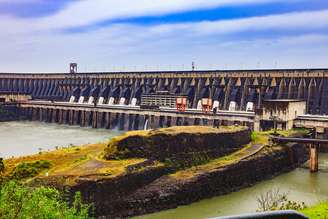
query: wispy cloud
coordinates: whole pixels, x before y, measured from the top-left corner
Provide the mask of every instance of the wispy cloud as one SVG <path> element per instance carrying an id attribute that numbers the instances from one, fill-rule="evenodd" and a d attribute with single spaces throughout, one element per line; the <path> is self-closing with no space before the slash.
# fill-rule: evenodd
<path id="1" fill-rule="evenodd" d="M 52 15 L 40 18 L 23 19 L 11 17 L 1 17 L 0 24 L 5 22 L 10 25 L 21 31 L 32 29 L 43 30 L 63 28 L 72 28 L 80 26 L 89 25 L 106 20 L 111 20 L 145 16 L 156 16 L 194 10 L 199 10 L 232 5 L 262 4 L 276 2 L 286 2 L 283 0 L 203 0 L 139 0 L 134 1 L 128 0 L 84 0 L 80 1 L 73 1 L 64 8 L 56 13 Z M 16 2 L 42 2 L 42 0 L 26 0 L 18 1 Z M 289 3 L 296 2 L 301 0 L 290 0 Z M 10 0 L 0 0 L 1 1 L 6 2 Z"/>
<path id="2" fill-rule="evenodd" d="M 149 65 L 169 68 L 169 64 L 180 68 L 194 60 L 204 68 L 223 68 L 224 66 L 234 68 L 246 67 L 253 68 L 260 62 L 262 67 L 273 67 L 274 63 L 278 62 L 280 67 L 290 67 L 295 65 L 299 67 L 321 67 L 328 59 L 328 32 L 328 10 L 323 10 L 307 12 L 296 12 L 281 14 L 249 17 L 238 19 L 211 21 L 189 22 L 143 25 L 124 22 L 116 22 L 83 32 L 67 32 L 59 30 L 94 24 L 103 21 L 145 16 L 155 16 L 192 10 L 198 10 L 229 5 L 240 6 L 247 4 L 263 4 L 273 2 L 285 4 L 283 0 L 176 0 L 172 1 L 162 0 L 141 0 L 137 1 L 119 0 L 84 0 L 70 3 L 68 6 L 52 15 L 40 18 L 19 18 L 12 15 L 0 15 L 0 51 L 5 51 L 0 57 L 0 71 L 9 70 L 23 71 L 27 69 L 31 71 L 43 70 L 48 71 L 58 71 L 65 70 L 67 62 L 74 61 L 80 63 L 81 70 L 113 70 L 113 66 L 129 66 L 133 70 L 132 66 Z M 319 57 L 308 61 L 306 57 Z M 302 0 L 294 0 L 287 3 L 296 2 L 302 2 Z M 91 68 L 98 65 L 98 69 Z M 1 3 L 8 0 L 0 0 Z"/>

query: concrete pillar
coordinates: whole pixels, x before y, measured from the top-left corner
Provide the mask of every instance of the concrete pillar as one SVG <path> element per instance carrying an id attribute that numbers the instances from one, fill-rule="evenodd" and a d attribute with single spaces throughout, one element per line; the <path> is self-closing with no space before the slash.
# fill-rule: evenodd
<path id="1" fill-rule="evenodd" d="M 63 123 L 63 111 L 64 110 L 60 109 L 58 111 L 58 123 L 61 124 Z"/>
<path id="2" fill-rule="evenodd" d="M 200 125 L 201 119 L 199 118 L 195 118 L 194 123 L 194 125 Z"/>
<path id="3" fill-rule="evenodd" d="M 97 128 L 98 126 L 98 112 L 94 111 L 93 110 L 92 119 L 92 128 Z"/>
<path id="4" fill-rule="evenodd" d="M 220 121 L 216 119 L 215 119 L 213 123 L 213 127 L 219 127 L 220 125 Z"/>
<path id="5" fill-rule="evenodd" d="M 253 127 L 254 131 L 261 131 L 260 123 L 260 119 L 259 116 L 255 116 L 254 121 L 254 129 Z"/>
<path id="6" fill-rule="evenodd" d="M 310 172 L 315 173 L 313 172 L 318 172 L 319 168 L 318 167 L 318 145 L 312 144 L 310 144 L 310 163 L 309 161 L 310 165 Z"/>
<path id="7" fill-rule="evenodd" d="M 85 127 L 86 125 L 86 111 L 82 110 L 81 113 L 80 121 L 80 125 L 81 127 Z"/>
<path id="8" fill-rule="evenodd" d="M 54 110 L 55 109 L 49 108 L 47 114 L 47 123 L 51 123 L 52 119 L 52 115 Z"/>
<path id="9" fill-rule="evenodd" d="M 170 123 L 171 127 L 173 126 L 177 126 L 177 117 L 171 117 L 171 125 Z"/>
<path id="10" fill-rule="evenodd" d="M 125 130 L 125 125 L 124 127 L 125 123 L 125 115 L 126 114 L 123 113 L 119 114 L 118 124 L 119 130 Z"/>
<path id="11" fill-rule="evenodd" d="M 103 116 L 104 118 L 104 113 L 102 112 L 97 112 L 98 116 L 97 117 L 97 128 L 103 128 L 104 127 L 104 123 L 103 120 L 104 122 Z"/>
<path id="12" fill-rule="evenodd" d="M 42 121 L 43 111 L 43 109 L 41 108 L 39 108 L 39 111 L 38 118 L 39 116 L 38 121 Z"/>
<path id="13" fill-rule="evenodd" d="M 207 125 L 211 127 L 215 126 L 214 125 L 214 120 L 213 119 L 209 119 Z"/>
<path id="14" fill-rule="evenodd" d="M 155 116 L 154 115 L 153 122 L 152 128 L 155 129 L 160 128 L 160 116 Z"/>
<path id="15" fill-rule="evenodd" d="M 80 117 L 79 119 L 80 115 L 80 111 L 73 111 L 73 125 L 79 125 Z"/>
<path id="16" fill-rule="evenodd" d="M 159 128 L 161 128 L 165 127 L 165 117 L 164 116 L 160 116 L 159 119 Z"/>
<path id="17" fill-rule="evenodd" d="M 154 129 L 155 127 L 155 117 L 156 116 L 153 115 L 149 116 L 148 127 L 148 129 Z"/>
<path id="18" fill-rule="evenodd" d="M 202 119 L 202 125 L 204 126 L 208 126 L 209 120 L 207 119 Z"/>
<path id="19" fill-rule="evenodd" d="M 69 114 L 68 110 L 63 110 L 63 123 L 65 124 L 69 124 L 69 118 L 68 120 Z"/>
<path id="20" fill-rule="evenodd" d="M 135 115 L 134 116 L 133 130 L 138 130 L 139 128 L 140 119 L 140 115 L 137 114 Z"/>
<path id="21" fill-rule="evenodd" d="M 124 118 L 123 129 L 125 130 L 129 130 L 130 122 L 130 118 L 131 120 L 130 115 L 131 114 L 124 114 Z"/>
<path id="22" fill-rule="evenodd" d="M 69 125 L 73 125 L 74 115 L 74 111 L 73 110 L 69 110 Z"/>
<path id="23" fill-rule="evenodd" d="M 110 113 L 108 112 L 106 112 L 104 118 L 104 128 L 109 129 L 111 128 L 110 121 Z"/>
<path id="24" fill-rule="evenodd" d="M 145 115 L 139 115 L 138 129 L 141 130 L 145 129 L 144 128 L 145 119 Z"/>
<path id="25" fill-rule="evenodd" d="M 128 122 L 127 120 L 128 124 L 128 128 L 127 126 L 128 129 L 126 130 L 134 130 L 135 115 L 133 114 L 129 114 L 128 117 Z"/>
<path id="26" fill-rule="evenodd" d="M 110 113 L 110 128 L 113 129 L 117 128 L 118 123 L 117 114 L 118 113 Z"/>
<path id="27" fill-rule="evenodd" d="M 59 110 L 57 109 L 53 109 L 52 118 L 51 122 L 54 123 L 58 123 L 59 121 Z"/>

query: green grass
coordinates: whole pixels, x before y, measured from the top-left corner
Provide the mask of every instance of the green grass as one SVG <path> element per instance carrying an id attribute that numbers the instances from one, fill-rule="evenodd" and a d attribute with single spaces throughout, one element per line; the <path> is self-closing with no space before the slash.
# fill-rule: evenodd
<path id="1" fill-rule="evenodd" d="M 38 160 L 40 161 L 30 162 L 28 163 L 24 162 L 17 165 L 14 169 L 11 175 L 11 178 L 17 179 L 21 179 L 33 177 L 37 175 L 43 171 L 48 169 L 51 167 L 51 163 L 47 160 Z"/>
<path id="2" fill-rule="evenodd" d="M 311 219 L 328 219 L 328 202 L 323 202 L 319 204 L 318 205 L 301 210 L 301 214 L 302 213 Z"/>

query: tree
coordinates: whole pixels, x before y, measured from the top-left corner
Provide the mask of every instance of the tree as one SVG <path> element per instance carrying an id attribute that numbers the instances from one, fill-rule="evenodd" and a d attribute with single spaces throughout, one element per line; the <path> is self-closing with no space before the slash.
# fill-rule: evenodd
<path id="1" fill-rule="evenodd" d="M 53 188 L 44 187 L 34 188 L 27 187 L 20 183 L 11 180 L 0 187 L 0 218 L 11 219 L 35 218 L 46 219 L 59 219 L 63 218 L 74 219 L 85 219 L 90 218 L 89 215 L 91 206 L 82 203 L 80 193 L 76 193 L 73 205 L 70 207 L 68 203 L 62 199 L 62 195 L 59 191 Z"/>

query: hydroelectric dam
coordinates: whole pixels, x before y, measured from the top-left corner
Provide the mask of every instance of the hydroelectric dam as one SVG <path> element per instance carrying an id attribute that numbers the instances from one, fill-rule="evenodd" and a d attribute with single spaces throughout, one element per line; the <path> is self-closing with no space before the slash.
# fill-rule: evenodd
<path id="1" fill-rule="evenodd" d="M 328 120 L 325 116 L 328 112 L 328 69 L 281 69 L 279 70 L 245 70 L 189 71 L 149 72 L 114 72 L 78 73 L 0 73 L 0 102 L 5 105 L 15 104 L 19 116 L 32 120 L 74 125 L 89 126 L 96 128 L 117 128 L 123 130 L 129 130 L 165 127 L 179 125 L 208 125 L 212 126 L 242 124 L 258 130 L 262 123 L 267 127 L 270 121 L 261 123 L 262 114 L 269 113 L 274 121 L 272 110 L 264 109 L 266 100 L 277 104 L 276 109 L 291 110 L 287 108 L 281 108 L 284 102 L 305 102 L 303 111 L 284 112 L 288 118 L 281 122 L 283 128 L 289 127 L 289 120 L 293 120 L 297 124 L 305 126 L 315 126 L 315 119 L 324 129 L 328 128 Z"/>

